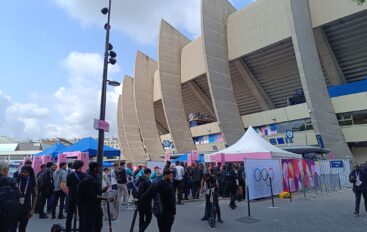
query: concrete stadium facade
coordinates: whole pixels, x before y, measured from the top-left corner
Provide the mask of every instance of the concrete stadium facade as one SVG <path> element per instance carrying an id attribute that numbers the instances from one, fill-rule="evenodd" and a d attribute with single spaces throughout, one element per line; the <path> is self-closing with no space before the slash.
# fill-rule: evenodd
<path id="1" fill-rule="evenodd" d="M 253 125 L 261 133 L 269 128 L 271 133 L 265 133 L 263 137 L 273 142 L 284 137 L 285 132 L 281 127 L 289 127 L 294 133 L 293 145 L 317 145 L 316 134 L 337 158 L 355 158 L 357 162 L 367 160 L 367 93 L 363 91 L 355 92 L 330 98 L 330 87 L 343 86 L 363 81 L 367 76 L 367 6 L 359 6 L 352 1 L 340 0 L 258 0 L 247 7 L 238 11 L 226 0 L 201 0 L 201 36 L 192 42 L 167 22 L 162 19 L 158 38 L 158 62 L 140 52 L 137 52 L 134 78 L 125 77 L 117 118 L 119 138 L 124 158 L 134 162 L 143 162 L 147 159 L 157 160 L 167 149 L 179 153 L 194 151 L 208 152 L 223 148 L 236 142 L 242 135 L 247 127 Z M 203 115 L 210 115 L 211 120 L 202 125 L 195 126 L 191 124 L 191 114 L 197 112 Z M 306 100 L 297 104 L 290 103 L 296 92 Z M 346 114 L 355 115 L 356 120 L 349 122 Z M 278 142 L 278 146 L 290 146 L 290 144 Z"/>

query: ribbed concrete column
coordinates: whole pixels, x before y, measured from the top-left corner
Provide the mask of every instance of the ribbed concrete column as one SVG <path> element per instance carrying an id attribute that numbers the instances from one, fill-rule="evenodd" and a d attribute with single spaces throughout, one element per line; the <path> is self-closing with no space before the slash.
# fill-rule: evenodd
<path id="1" fill-rule="evenodd" d="M 332 85 L 340 85 L 346 83 L 346 81 L 343 73 L 341 69 L 330 45 L 322 28 L 323 27 L 319 27 L 314 29 L 314 33 L 316 45 L 319 53 L 319 56 L 326 72 L 330 83 Z"/>
<path id="2" fill-rule="evenodd" d="M 135 104 L 135 100 L 133 90 L 133 80 L 130 76 L 125 76 L 123 84 L 123 94 L 122 103 L 123 123 L 127 142 L 132 154 L 131 156 L 134 163 L 145 163 L 147 157 L 143 147 L 142 141 L 139 128 L 136 111 Z"/>
<path id="3" fill-rule="evenodd" d="M 120 159 L 126 159 L 124 160 L 132 161 L 131 152 L 126 139 L 125 130 L 123 125 L 122 108 L 122 95 L 120 95 L 118 100 L 117 117 L 117 124 L 119 143 L 122 154 L 122 158 Z"/>
<path id="4" fill-rule="evenodd" d="M 230 75 L 228 57 L 227 34 L 227 19 L 229 15 L 235 12 L 235 8 L 226 0 L 202 0 L 201 12 L 202 22 L 201 26 L 204 55 L 204 59 L 211 97 L 218 122 L 225 139 L 226 144 L 230 145 L 236 142 L 241 137 L 244 132 L 244 129 L 236 103 Z"/>
<path id="5" fill-rule="evenodd" d="M 162 19 L 160 27 L 158 53 L 159 60 L 158 67 L 162 93 L 162 102 L 168 126 L 175 146 L 176 152 L 181 153 L 191 151 L 195 149 L 188 123 L 185 114 L 181 88 L 181 52 L 183 47 L 191 41 L 166 22 Z"/>
<path id="6" fill-rule="evenodd" d="M 140 132 L 147 152 L 152 160 L 160 160 L 160 156 L 164 154 L 158 131 L 155 120 L 154 112 L 153 97 L 153 90 L 154 74 L 158 66 L 157 62 L 150 58 L 144 54 L 138 51 L 136 57 L 135 69 L 134 88 L 134 92 L 137 115 Z"/>
<path id="7" fill-rule="evenodd" d="M 294 47 L 300 76 L 308 107 L 311 111 L 311 118 L 315 132 L 322 136 L 325 146 L 330 149 L 338 158 L 353 157 L 346 143 L 337 120 L 334 109 L 329 98 L 316 47 L 311 22 L 309 4 L 308 0 L 290 0 L 291 19 L 290 26 L 291 24 L 292 39 Z"/>

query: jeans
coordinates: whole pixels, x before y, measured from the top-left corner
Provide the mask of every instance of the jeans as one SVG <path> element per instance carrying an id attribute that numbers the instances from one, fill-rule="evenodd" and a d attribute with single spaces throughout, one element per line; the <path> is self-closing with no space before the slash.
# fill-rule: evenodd
<path id="1" fill-rule="evenodd" d="M 192 186 L 192 192 L 193 198 L 198 199 L 200 194 L 200 181 L 193 181 Z"/>
<path id="2" fill-rule="evenodd" d="M 61 190 L 54 192 L 54 203 L 52 207 L 52 215 L 55 216 L 56 214 L 56 208 L 59 200 L 60 200 L 59 211 L 59 216 L 62 216 L 63 214 L 64 205 L 66 194 Z"/>
<path id="3" fill-rule="evenodd" d="M 228 191 L 230 195 L 230 202 L 229 206 L 231 207 L 235 207 L 236 203 L 235 205 L 236 195 L 236 187 L 231 187 L 227 190 L 230 190 Z"/>
<path id="4" fill-rule="evenodd" d="M 120 203 L 121 199 L 122 196 L 123 198 L 122 202 L 125 203 L 129 202 L 128 201 L 129 194 L 128 192 L 127 185 L 126 183 L 124 184 L 117 184 L 118 190 L 118 203 Z"/>

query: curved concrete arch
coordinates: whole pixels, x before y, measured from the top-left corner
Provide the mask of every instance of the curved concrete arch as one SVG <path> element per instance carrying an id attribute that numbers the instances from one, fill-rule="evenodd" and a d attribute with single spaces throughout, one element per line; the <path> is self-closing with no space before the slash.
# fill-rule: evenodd
<path id="1" fill-rule="evenodd" d="M 120 159 L 124 159 L 130 161 L 132 161 L 131 152 L 127 142 L 125 131 L 123 123 L 122 104 L 122 95 L 120 95 L 118 99 L 117 118 L 117 125 L 119 142 L 121 151 L 122 151 L 122 157 L 120 157 Z"/>
<path id="2" fill-rule="evenodd" d="M 227 39 L 227 19 L 229 15 L 236 11 L 234 7 L 226 0 L 202 0 L 201 4 L 201 26 L 205 65 L 211 97 L 218 122 L 227 145 L 234 144 L 241 137 L 244 132 L 244 128 L 241 119 L 236 103 L 229 69 Z"/>
<path id="3" fill-rule="evenodd" d="M 160 155 L 164 154 L 158 131 L 156 124 L 154 112 L 153 94 L 153 90 L 154 74 L 157 69 L 158 65 L 156 61 L 150 58 L 138 50 L 136 57 L 135 68 L 134 89 L 135 103 L 137 115 L 138 122 L 143 143 L 146 147 L 146 151 L 149 155 L 152 160 L 160 160 Z"/>
<path id="4" fill-rule="evenodd" d="M 181 85 L 181 56 L 182 48 L 190 42 L 189 40 L 164 20 L 162 20 L 160 27 L 158 51 L 159 62 L 158 65 L 159 74 L 161 85 L 163 106 L 168 126 L 177 152 L 179 153 L 191 151 L 195 149 L 190 130 L 186 117 L 183 103 Z"/>
<path id="5" fill-rule="evenodd" d="M 137 163 L 146 162 L 146 154 L 143 146 L 136 113 L 134 93 L 133 85 L 134 79 L 128 76 L 125 76 L 123 84 L 123 94 L 122 103 L 123 111 L 122 109 L 123 119 L 123 123 L 126 137 L 128 145 L 131 151 L 132 162 Z"/>

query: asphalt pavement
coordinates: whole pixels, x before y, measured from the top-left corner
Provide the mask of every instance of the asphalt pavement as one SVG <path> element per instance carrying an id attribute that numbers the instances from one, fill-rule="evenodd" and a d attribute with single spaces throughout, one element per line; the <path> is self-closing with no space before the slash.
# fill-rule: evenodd
<path id="1" fill-rule="evenodd" d="M 237 202 L 238 208 L 233 210 L 228 207 L 228 200 L 224 199 L 220 201 L 220 205 L 224 224 L 217 224 L 216 228 L 210 228 L 207 222 L 199 221 L 204 213 L 204 201 L 191 201 L 187 202 L 183 205 L 178 205 L 176 218 L 173 227 L 173 232 L 208 231 L 208 230 L 238 232 L 236 231 L 283 232 L 294 232 L 298 231 L 307 232 L 363 232 L 367 231 L 367 215 L 363 208 L 363 199 L 361 203 L 361 215 L 358 217 L 353 215 L 354 207 L 354 196 L 350 188 L 337 192 L 317 194 L 309 194 L 305 199 L 302 193 L 295 196 L 292 203 L 289 199 L 275 199 L 275 208 L 271 207 L 271 200 L 264 200 L 251 202 L 251 218 L 248 217 L 247 202 Z M 119 218 L 113 222 L 113 230 L 118 232 L 129 231 L 130 226 L 133 215 L 133 210 L 121 207 Z M 38 219 L 37 215 L 30 220 L 28 231 L 33 232 L 49 232 L 52 224 L 57 223 L 65 224 L 65 220 Z M 147 230 L 149 232 L 156 232 L 158 229 L 155 216 Z M 104 226 L 103 231 L 108 231 L 108 221 L 104 221 Z M 138 231 L 138 218 L 134 231 Z"/>

